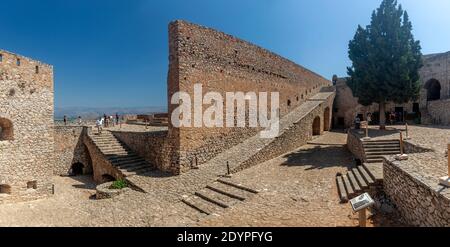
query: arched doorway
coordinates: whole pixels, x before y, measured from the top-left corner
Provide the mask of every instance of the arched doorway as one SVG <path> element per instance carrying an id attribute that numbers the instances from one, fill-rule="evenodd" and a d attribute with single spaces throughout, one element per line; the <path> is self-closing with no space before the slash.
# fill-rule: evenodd
<path id="1" fill-rule="evenodd" d="M 329 131 L 330 129 L 330 108 L 328 107 L 326 107 L 324 113 L 324 131 Z"/>
<path id="2" fill-rule="evenodd" d="M 84 170 L 85 166 L 81 163 L 80 162 L 73 164 L 71 167 L 71 175 L 76 176 L 82 175 L 84 174 Z"/>
<path id="3" fill-rule="evenodd" d="M 320 121 L 321 123 L 320 117 L 316 117 L 313 122 L 312 130 L 313 132 L 313 136 L 316 136 L 321 134 L 321 125 Z"/>
<path id="4" fill-rule="evenodd" d="M 426 82 L 424 88 L 427 89 L 427 101 L 430 101 L 439 100 L 441 95 L 441 85 L 439 81 L 435 79 L 430 79 L 430 80 Z"/>
<path id="5" fill-rule="evenodd" d="M 11 140 L 15 139 L 14 138 L 13 124 L 12 123 L 9 119 L 3 118 L 0 117 L 0 141 Z"/>
<path id="6" fill-rule="evenodd" d="M 108 174 L 103 174 L 102 177 L 102 183 L 113 182 L 111 181 L 116 181 L 116 179 L 112 176 Z"/>

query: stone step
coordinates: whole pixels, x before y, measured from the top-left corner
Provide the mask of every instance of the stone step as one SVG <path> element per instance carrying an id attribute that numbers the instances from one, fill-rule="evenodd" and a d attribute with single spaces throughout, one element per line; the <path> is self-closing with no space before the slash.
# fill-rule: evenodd
<path id="1" fill-rule="evenodd" d="M 126 160 L 122 160 L 116 161 L 117 160 L 111 161 L 110 161 L 113 165 L 118 166 L 116 167 L 125 166 L 130 164 L 146 162 L 143 158 L 139 157 L 137 157 L 135 158 Z"/>
<path id="2" fill-rule="evenodd" d="M 118 153 L 129 152 L 127 153 L 131 152 L 131 150 L 123 148 L 112 149 L 110 148 L 108 149 L 102 148 L 99 149 L 104 153 Z"/>
<path id="3" fill-rule="evenodd" d="M 109 160 L 113 162 L 117 162 L 131 160 L 139 158 L 141 158 L 141 157 L 135 154 L 132 154 L 127 156 L 113 157 L 109 158 Z"/>
<path id="4" fill-rule="evenodd" d="M 216 180 L 219 182 L 242 190 L 248 191 L 248 192 L 256 194 L 260 192 L 258 191 L 250 188 L 241 184 L 235 183 L 228 179 L 221 178 Z"/>
<path id="5" fill-rule="evenodd" d="M 366 181 L 363 177 L 363 176 L 356 167 L 351 169 L 353 170 L 351 171 L 356 179 L 360 188 L 363 190 L 368 189 L 369 187 Z"/>
<path id="6" fill-rule="evenodd" d="M 400 149 L 396 150 L 388 151 L 366 151 L 365 154 L 368 155 L 389 155 L 398 154 L 400 153 Z"/>
<path id="7" fill-rule="evenodd" d="M 390 150 L 388 149 L 400 149 L 400 144 L 393 144 L 389 145 L 365 145 L 363 146 L 364 150 L 378 149 L 382 149 L 382 150 L 386 149 Z"/>
<path id="8" fill-rule="evenodd" d="M 400 141 L 397 139 L 392 139 L 388 140 L 371 140 L 363 141 L 363 144 L 381 143 L 397 143 Z"/>
<path id="9" fill-rule="evenodd" d="M 355 193 L 347 176 L 342 176 L 342 178 L 347 194 L 348 199 L 350 199 L 354 197 Z"/>
<path id="10" fill-rule="evenodd" d="M 195 192 L 195 195 L 205 200 L 215 204 L 223 208 L 228 208 L 229 206 L 225 201 L 217 196 L 219 193 L 216 192 L 208 189 L 203 189 L 203 190 Z"/>
<path id="11" fill-rule="evenodd" d="M 358 166 L 357 168 L 366 184 L 370 187 L 371 185 L 375 183 L 374 179 L 372 178 L 364 167 L 365 166 Z"/>
<path id="12" fill-rule="evenodd" d="M 222 209 L 221 207 L 216 204 L 212 203 L 201 198 L 195 195 L 193 195 L 182 199 L 182 203 L 183 202 L 189 206 L 205 214 L 210 215 L 214 212 Z"/>
<path id="13" fill-rule="evenodd" d="M 143 174 L 149 172 L 154 171 L 154 168 L 152 167 L 146 166 L 148 167 L 144 167 L 137 170 L 132 171 L 128 171 L 120 169 L 119 169 L 124 175 L 128 177 L 130 176 Z"/>
<path id="14" fill-rule="evenodd" d="M 150 164 L 145 161 L 141 161 L 143 162 L 139 162 L 131 163 L 123 165 L 115 166 L 116 167 L 122 170 L 133 171 L 133 169 L 144 167 L 153 167 Z"/>
<path id="15" fill-rule="evenodd" d="M 126 156 L 134 153 L 127 151 L 117 151 L 119 152 L 110 151 L 102 152 L 104 151 L 101 152 L 105 155 L 115 155 Z"/>
<path id="16" fill-rule="evenodd" d="M 348 170 L 347 175 L 349 182 L 350 180 L 351 186 L 356 194 L 361 192 L 362 190 L 362 188 L 360 187 L 358 182 L 356 178 L 353 173 L 354 172 L 349 171 Z"/>
<path id="17" fill-rule="evenodd" d="M 101 144 L 102 145 L 96 144 L 96 146 L 102 149 L 120 149 L 120 148 L 124 149 L 125 147 L 119 144 L 111 144 L 107 145 Z"/>
<path id="18" fill-rule="evenodd" d="M 380 158 L 374 158 L 372 159 L 366 159 L 367 163 L 383 163 L 384 161 L 384 159 Z"/>
<path id="19" fill-rule="evenodd" d="M 383 163 L 364 163 L 363 165 L 365 169 L 373 180 L 375 181 L 373 182 L 382 182 L 383 180 Z"/>
<path id="20" fill-rule="evenodd" d="M 348 202 L 348 197 L 344 184 L 343 180 L 341 175 L 338 175 L 336 178 L 337 187 L 339 196 L 341 203 L 345 203 Z"/>
<path id="21" fill-rule="evenodd" d="M 251 197 L 252 193 L 251 193 L 247 191 L 243 190 L 230 186 L 224 184 L 219 182 L 215 182 L 207 186 L 207 188 L 217 192 L 225 195 L 242 201 L 246 199 Z"/>

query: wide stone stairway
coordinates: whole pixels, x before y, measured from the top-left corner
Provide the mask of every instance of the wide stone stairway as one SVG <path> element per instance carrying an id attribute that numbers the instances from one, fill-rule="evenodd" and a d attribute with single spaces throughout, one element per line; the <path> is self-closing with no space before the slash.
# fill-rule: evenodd
<path id="1" fill-rule="evenodd" d="M 144 175 L 155 170 L 154 166 L 146 161 L 128 148 L 128 147 L 119 141 L 110 131 L 104 131 L 100 134 L 90 134 L 89 136 L 93 142 L 99 150 L 103 155 L 105 159 L 125 177 L 129 177 L 135 175 Z"/>
<path id="2" fill-rule="evenodd" d="M 345 174 L 337 174 L 336 179 L 339 196 L 341 203 L 345 203 L 357 196 L 369 190 L 370 188 L 382 185 L 383 179 L 383 156 L 386 156 L 400 154 L 400 144 L 399 140 L 375 140 L 371 141 L 362 141 L 365 159 L 363 164 L 351 169 Z"/>
<path id="3" fill-rule="evenodd" d="M 185 196 L 182 200 L 184 203 L 204 214 L 210 215 L 221 210 L 228 208 L 253 196 L 258 193 L 258 191 L 239 184 L 233 182 L 229 179 L 222 178 L 217 180 L 217 181 L 206 186 L 205 188 L 194 193 L 194 195 L 189 196 Z"/>

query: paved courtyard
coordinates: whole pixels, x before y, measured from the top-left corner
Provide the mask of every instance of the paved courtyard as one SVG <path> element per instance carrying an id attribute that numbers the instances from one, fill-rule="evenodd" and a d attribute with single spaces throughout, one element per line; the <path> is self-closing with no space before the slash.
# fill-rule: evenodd
<path id="1" fill-rule="evenodd" d="M 57 193 L 52 198 L 29 202 L 3 205 L 0 209 L 0 226 L 7 226 L 357 226 L 357 215 L 353 214 L 348 204 L 339 204 L 336 188 L 335 179 L 336 172 L 344 172 L 353 162 L 351 154 L 345 149 L 346 134 L 338 132 L 329 132 L 295 151 L 243 171 L 233 176 L 234 180 L 262 192 L 244 202 L 211 216 L 206 216 L 180 202 L 175 202 L 157 193 L 141 193 L 132 191 L 113 199 L 103 200 L 93 200 L 95 186 L 90 177 L 86 176 L 73 178 L 65 177 L 53 177 Z"/>

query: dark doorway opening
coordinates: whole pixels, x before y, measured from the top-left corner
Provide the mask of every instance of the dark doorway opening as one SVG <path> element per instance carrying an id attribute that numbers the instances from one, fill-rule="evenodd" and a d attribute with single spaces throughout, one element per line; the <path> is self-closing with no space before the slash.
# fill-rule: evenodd
<path id="1" fill-rule="evenodd" d="M 395 109 L 396 117 L 395 122 L 404 122 L 404 108 L 402 107 L 395 107 Z"/>
<path id="2" fill-rule="evenodd" d="M 324 131 L 329 131 L 331 127 L 330 124 L 330 120 L 331 114 L 330 109 L 328 106 L 326 109 L 325 107 L 324 116 Z"/>
<path id="3" fill-rule="evenodd" d="M 413 112 L 415 113 L 419 113 L 420 110 L 419 103 L 413 103 Z"/>
<path id="4" fill-rule="evenodd" d="M 431 79 L 425 84 L 424 88 L 427 89 L 427 101 L 431 101 L 438 100 L 440 99 L 441 87 L 441 85 L 439 81 L 435 79 Z"/>
<path id="5" fill-rule="evenodd" d="M 320 117 L 316 117 L 313 122 L 312 131 L 313 129 L 313 136 L 316 136 L 321 134 L 321 125 L 320 121 L 321 123 Z"/>
<path id="6" fill-rule="evenodd" d="M 83 164 L 78 162 L 79 163 L 76 163 L 72 165 L 70 175 L 75 176 L 83 175 L 84 174 L 83 169 L 84 171 L 84 166 Z"/>

